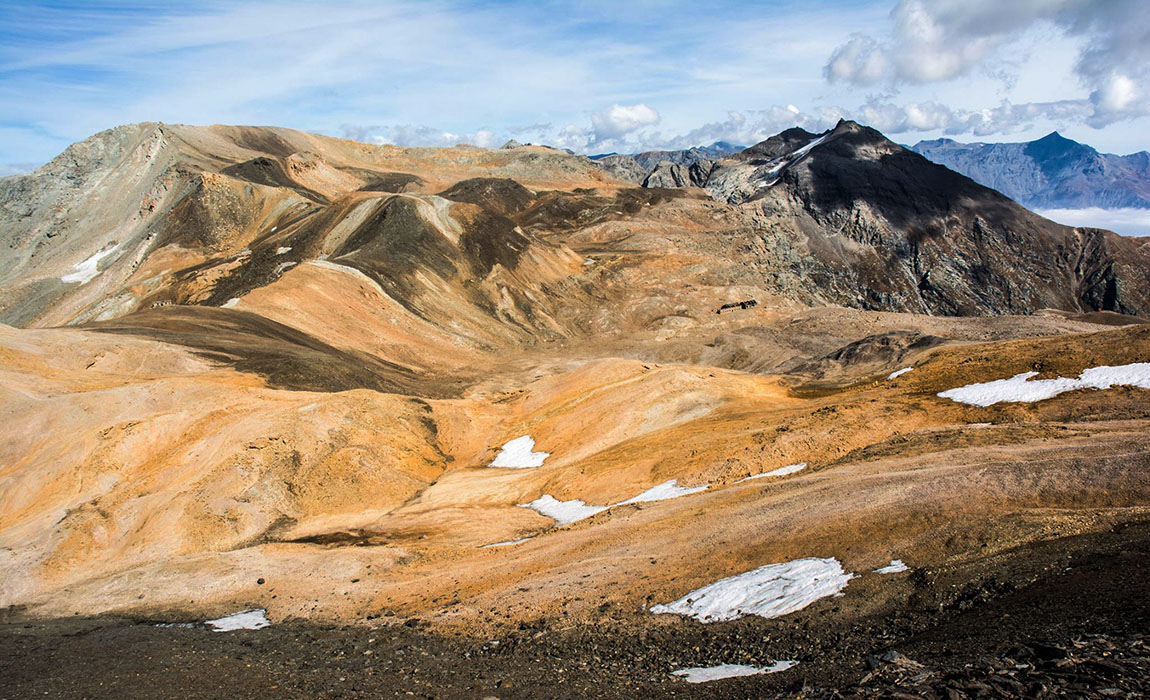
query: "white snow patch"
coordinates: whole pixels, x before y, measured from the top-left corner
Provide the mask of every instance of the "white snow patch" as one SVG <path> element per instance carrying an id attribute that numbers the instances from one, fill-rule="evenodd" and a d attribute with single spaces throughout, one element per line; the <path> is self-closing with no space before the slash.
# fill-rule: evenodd
<path id="1" fill-rule="evenodd" d="M 77 282 L 81 284 L 85 284 L 95 278 L 99 273 L 97 267 L 100 261 L 115 251 L 116 247 L 111 248 L 98 252 L 87 259 L 77 264 L 73 268 L 73 272 L 63 275 L 60 279 L 64 282 Z"/>
<path id="2" fill-rule="evenodd" d="M 299 263 L 293 262 L 284 262 L 278 264 L 273 273 L 277 276 L 296 266 Z"/>
<path id="3" fill-rule="evenodd" d="M 909 567 L 901 560 L 896 559 L 891 561 L 889 565 L 874 570 L 875 573 L 884 574 L 890 574 L 902 572 L 909 570 Z"/>
<path id="4" fill-rule="evenodd" d="M 545 460 L 552 453 L 544 452 L 532 452 L 536 442 L 528 434 L 507 442 L 503 445 L 500 452 L 489 466 L 500 468 L 536 468 L 542 466 Z"/>
<path id="5" fill-rule="evenodd" d="M 292 247 L 289 246 L 285 247 L 281 247 L 277 248 L 276 255 L 282 255 L 287 253 L 291 251 Z"/>
<path id="6" fill-rule="evenodd" d="M 205 624 L 214 628 L 218 632 L 223 632 L 248 629 L 253 630 L 267 627 L 271 624 L 266 615 L 266 609 L 251 609 L 213 620 L 208 620 Z"/>
<path id="7" fill-rule="evenodd" d="M 682 677 L 689 683 L 702 683 L 727 678 L 776 673 L 790 668 L 798 664 L 798 661 L 786 660 L 780 660 L 769 666 L 762 667 L 732 664 L 726 664 L 710 667 L 694 667 L 676 670 L 671 675 Z"/>
<path id="8" fill-rule="evenodd" d="M 776 184 L 780 179 L 776 178 L 769 181 L 761 182 L 757 185 L 758 188 L 763 189 L 768 188 Z"/>
<path id="9" fill-rule="evenodd" d="M 745 573 L 723 579 L 691 592 L 674 602 L 654 606 L 650 610 L 654 614 L 671 613 L 693 617 L 704 623 L 733 620 L 751 614 L 770 619 L 803 609 L 817 600 L 840 593 L 854 575 L 845 572 L 836 558 L 807 558 L 782 563 L 767 565 Z"/>
<path id="10" fill-rule="evenodd" d="M 913 367 L 907 367 L 895 371 L 889 374 L 887 378 L 890 379 L 894 379 L 913 370 Z"/>
<path id="11" fill-rule="evenodd" d="M 239 302 L 241 298 L 232 298 L 227 301 L 220 306 L 223 308 L 232 308 L 236 306 Z"/>
<path id="12" fill-rule="evenodd" d="M 499 542 L 483 545 L 479 548 L 490 548 L 511 546 L 521 544 L 533 539 L 533 537 L 527 537 L 525 538 Z"/>
<path id="13" fill-rule="evenodd" d="M 274 232 L 277 230 L 278 226 L 273 226 L 270 230 L 270 232 Z"/>
<path id="14" fill-rule="evenodd" d="M 798 472 L 802 470 L 807 466 L 806 461 L 788 465 L 766 472 L 750 476 L 740 480 L 734 483 L 740 483 L 751 480 L 769 477 L 781 476 Z"/>
<path id="15" fill-rule="evenodd" d="M 582 262 L 583 266 L 590 266 L 595 264 L 596 262 L 597 261 L 591 258 L 586 258 L 583 263 Z"/>
<path id="16" fill-rule="evenodd" d="M 705 485 L 697 487 L 682 487 L 677 485 L 677 480 L 673 479 L 657 485 L 631 498 L 621 502 L 615 505 L 622 505 L 643 502 L 671 499 L 706 490 L 710 485 Z"/>
<path id="17" fill-rule="evenodd" d="M 531 509 L 556 521 L 556 525 L 567 525 L 592 516 L 607 509 L 607 506 L 599 506 L 589 505 L 579 499 L 575 499 L 567 501 L 561 501 L 550 495 L 546 494 L 531 502 L 519 506 Z"/>
<path id="18" fill-rule="evenodd" d="M 1029 381 L 1037 372 L 1020 373 L 1008 379 L 968 385 L 938 393 L 938 396 L 974 406 L 985 407 L 1001 402 L 1034 402 L 1050 398 L 1066 392 L 1082 389 L 1107 389 L 1113 386 L 1127 385 L 1150 389 L 1150 363 L 1134 363 L 1120 366 L 1100 366 L 1084 370 L 1078 378 L 1062 378 Z"/>
<path id="19" fill-rule="evenodd" d="M 823 142 L 831 135 L 828 133 L 814 139 L 804 146 L 791 153 L 788 158 L 792 162 L 798 159 Z"/>

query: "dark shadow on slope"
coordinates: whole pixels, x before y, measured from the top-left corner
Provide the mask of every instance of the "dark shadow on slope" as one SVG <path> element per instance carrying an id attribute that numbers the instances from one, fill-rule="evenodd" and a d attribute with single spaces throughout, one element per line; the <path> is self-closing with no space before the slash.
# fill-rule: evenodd
<path id="1" fill-rule="evenodd" d="M 136 313 L 115 320 L 88 324 L 84 328 L 100 332 L 139 336 L 192 349 L 202 357 L 234 367 L 238 371 L 260 375 L 273 388 L 293 390 L 328 392 L 362 389 L 432 398 L 458 396 L 463 386 L 460 379 L 438 375 L 434 378 L 422 376 L 412 370 L 357 351 L 342 350 L 298 330 L 253 313 L 231 309 L 194 306 L 171 306 Z"/>
<path id="2" fill-rule="evenodd" d="M 324 195 L 305 187 L 293 180 L 287 172 L 282 162 L 276 159 L 261 156 L 254 159 L 223 168 L 221 173 L 230 177 L 261 185 L 291 189 L 314 201 L 325 204 L 329 203 L 329 199 Z"/>

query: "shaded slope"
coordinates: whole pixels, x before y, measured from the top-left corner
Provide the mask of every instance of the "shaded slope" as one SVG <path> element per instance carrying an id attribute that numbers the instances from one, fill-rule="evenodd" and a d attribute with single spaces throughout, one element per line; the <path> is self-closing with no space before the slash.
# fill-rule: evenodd
<path id="1" fill-rule="evenodd" d="M 205 358 L 263 377 L 269 386 L 280 389 L 331 392 L 364 388 L 384 392 L 430 397 L 451 395 L 459 391 L 460 382 L 441 373 L 433 377 L 423 376 L 409 369 L 354 351 L 341 350 L 292 328 L 252 313 L 230 309 L 172 306 L 128 315 L 115 320 L 92 324 L 85 327 L 98 332 L 135 335 L 189 348 Z"/>

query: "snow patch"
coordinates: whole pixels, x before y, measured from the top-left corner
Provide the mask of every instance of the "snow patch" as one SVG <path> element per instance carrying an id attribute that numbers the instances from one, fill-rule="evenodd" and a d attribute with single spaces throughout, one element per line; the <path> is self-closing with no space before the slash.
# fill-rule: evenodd
<path id="1" fill-rule="evenodd" d="M 888 380 L 894 379 L 913 370 L 913 367 L 906 367 L 893 372 L 888 375 Z"/>
<path id="2" fill-rule="evenodd" d="M 221 305 L 221 308 L 232 308 L 236 306 L 239 302 L 241 298 L 232 298 L 227 301 Z"/>
<path id="3" fill-rule="evenodd" d="M 583 263 L 582 262 L 583 266 L 590 266 L 595 264 L 596 262 L 597 261 L 591 258 L 586 258 Z"/>
<path id="4" fill-rule="evenodd" d="M 794 667 L 799 661 L 787 660 L 780 660 L 769 666 L 762 667 L 732 664 L 726 664 L 710 667 L 694 667 L 676 670 L 671 675 L 682 677 L 689 683 L 702 683 L 727 678 L 775 673 Z"/>
<path id="5" fill-rule="evenodd" d="M 64 282 L 77 282 L 81 284 L 85 284 L 95 278 L 100 272 L 97 268 L 99 262 L 114 252 L 116 248 L 115 246 L 105 250 L 98 252 L 87 259 L 77 264 L 73 268 L 73 272 L 63 275 L 60 279 Z"/>
<path id="6" fill-rule="evenodd" d="M 830 132 L 814 139 L 804 146 L 796 150 L 789 155 L 788 159 L 792 162 L 800 158 L 825 141 L 830 136 Z"/>
<path id="7" fill-rule="evenodd" d="M 214 631 L 221 632 L 240 630 L 253 630 L 267 627 L 271 624 L 266 615 L 266 609 L 251 609 L 220 618 L 206 621 L 205 624 L 214 628 Z"/>
<path id="8" fill-rule="evenodd" d="M 561 501 L 550 495 L 546 494 L 531 502 L 519 506 L 531 509 L 556 521 L 556 525 L 567 525 L 585 519 L 605 510 L 609 507 L 589 505 L 579 499 L 575 499 L 567 501 Z"/>
<path id="9" fill-rule="evenodd" d="M 483 545 L 479 548 L 491 548 L 511 546 L 521 544 L 533 539 L 533 537 L 527 537 L 525 538 L 499 542 Z"/>
<path id="10" fill-rule="evenodd" d="M 655 486 L 631 498 L 621 502 L 615 505 L 623 505 L 635 503 L 671 499 L 706 490 L 710 485 L 705 485 L 697 487 L 681 487 L 677 485 L 677 480 L 673 479 Z"/>
<path id="11" fill-rule="evenodd" d="M 285 247 L 281 247 L 277 248 L 276 255 L 282 255 L 287 253 L 291 251 L 292 247 L 289 246 Z"/>
<path id="12" fill-rule="evenodd" d="M 875 573 L 884 574 L 890 574 L 902 572 L 909 570 L 909 567 L 901 560 L 896 559 L 891 561 L 889 565 L 874 570 Z"/>
<path id="13" fill-rule="evenodd" d="M 746 481 L 769 477 L 781 476 L 798 472 L 802 470 L 807 466 L 806 461 L 788 465 L 766 472 L 750 476 L 740 480 L 734 483 L 742 483 Z"/>
<path id="14" fill-rule="evenodd" d="M 542 466 L 545 460 L 552 453 L 544 452 L 532 452 L 536 442 L 528 434 L 507 442 L 503 445 L 500 452 L 489 466 L 500 468 L 536 468 Z"/>
<path id="15" fill-rule="evenodd" d="M 705 623 L 733 620 L 749 615 L 757 615 L 768 619 L 782 616 L 802 609 L 820 599 L 840 593 L 854 575 L 845 572 L 836 558 L 807 558 L 781 563 L 767 565 L 745 573 L 723 579 L 691 592 L 674 602 L 653 606 L 650 611 L 656 614 L 670 613 L 689 616 Z"/>
<path id="16" fill-rule="evenodd" d="M 1120 366 L 1100 366 L 1084 370 L 1078 378 L 1059 378 L 1030 381 L 1038 372 L 1021 373 L 1007 379 L 968 385 L 938 393 L 939 397 L 975 406 L 986 407 L 1001 402 L 1035 402 L 1053 397 L 1066 392 L 1089 388 L 1102 389 L 1125 385 L 1150 389 L 1150 363 L 1134 363 Z"/>

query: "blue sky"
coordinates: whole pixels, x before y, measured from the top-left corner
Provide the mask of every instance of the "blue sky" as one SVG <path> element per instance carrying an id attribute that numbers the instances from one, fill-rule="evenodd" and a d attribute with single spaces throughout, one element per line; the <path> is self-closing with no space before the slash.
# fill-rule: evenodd
<path id="1" fill-rule="evenodd" d="M 591 152 L 686 146 L 723 139 L 750 143 L 796 123 L 816 131 L 844 116 L 872 124 L 903 143 L 945 134 L 961 140 L 1026 140 L 1055 129 L 1105 150 L 1123 153 L 1149 148 L 1150 21 L 1141 0 L 908 0 L 813 2 L 449 2 L 44 2 L 4 1 L 0 16 L 0 175 L 31 168 L 53 157 L 68 144 L 113 125 L 138 121 L 280 125 L 379 143 L 446 146 L 462 140 L 493 147 L 510 137 Z"/>

